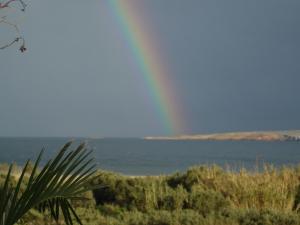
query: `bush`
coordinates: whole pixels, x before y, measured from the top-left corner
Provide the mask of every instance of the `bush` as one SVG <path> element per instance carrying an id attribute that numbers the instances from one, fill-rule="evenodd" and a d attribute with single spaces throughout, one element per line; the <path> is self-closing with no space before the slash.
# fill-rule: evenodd
<path id="1" fill-rule="evenodd" d="M 196 211 L 205 217 L 209 215 L 210 214 L 219 214 L 221 213 L 230 206 L 230 204 L 228 200 L 223 197 L 221 193 L 211 190 L 203 190 L 195 188 L 194 188 L 189 196 L 188 206 L 187 207 Z"/>
<path id="2" fill-rule="evenodd" d="M 174 189 L 170 189 L 164 197 L 158 201 L 158 203 L 159 209 L 172 210 L 179 210 L 184 208 L 188 201 L 188 193 L 182 186 L 178 186 L 178 187 Z"/>
<path id="3" fill-rule="evenodd" d="M 199 166 L 197 167 L 193 167 L 187 170 L 187 172 L 182 174 L 178 173 L 168 178 L 167 181 L 170 186 L 174 188 L 178 186 L 178 185 L 182 185 L 183 187 L 189 191 L 191 191 L 194 185 L 215 189 L 215 184 L 214 182 L 217 177 L 221 177 L 225 173 L 224 172 L 220 167 L 216 166 L 209 167 L 207 166 Z"/>
<path id="4" fill-rule="evenodd" d="M 299 225 L 300 220 L 298 216 L 294 214 L 288 213 L 278 212 L 270 210 L 256 211 L 258 210 L 251 210 L 240 214 L 238 220 L 240 225 Z"/>
<path id="5" fill-rule="evenodd" d="M 226 172 L 215 166 L 210 167 L 202 166 L 192 168 L 183 173 L 178 173 L 168 176 L 160 176 L 130 177 L 110 172 L 98 171 L 98 177 L 92 180 L 91 184 L 99 184 L 104 187 L 82 195 L 86 200 L 72 202 L 84 224 L 89 225 L 209 225 L 292 225 L 300 224 L 300 219 L 298 213 L 300 198 L 300 185 L 299 181 L 300 167 L 276 169 L 267 166 L 263 172 L 251 172 L 244 170 L 236 172 Z M 40 225 L 55 225 L 49 218 L 49 215 L 42 215 L 33 210 L 24 217 L 23 224 Z M 12 179 L 10 184 L 13 186 L 17 183 Z M 22 188 L 26 186 L 27 182 L 25 178 Z"/>

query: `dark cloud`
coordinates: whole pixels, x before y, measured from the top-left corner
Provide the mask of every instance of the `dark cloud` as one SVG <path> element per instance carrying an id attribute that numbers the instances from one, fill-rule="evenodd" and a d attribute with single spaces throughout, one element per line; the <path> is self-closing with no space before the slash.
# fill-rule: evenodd
<path id="1" fill-rule="evenodd" d="M 174 0 L 163 1 L 159 0 L 143 1 L 135 1 L 160 43 L 160 48 L 165 57 L 165 64 L 172 72 L 172 79 L 181 98 L 179 101 L 185 112 L 184 119 L 190 133 L 241 130 L 297 129 L 300 125 L 300 91 L 299 87 L 300 79 L 300 27 L 300 2 L 296 0 L 254 0 L 250 1 L 230 0 L 190 0 L 186 1 Z M 127 47 L 121 39 L 119 28 L 104 1 L 50 1 L 43 0 L 30 2 L 22 28 L 26 38 L 28 50 L 25 54 L 20 54 L 14 47 L 0 52 L 0 136 L 137 136 L 166 134 L 152 101 L 147 100 L 147 91 L 132 62 Z"/>

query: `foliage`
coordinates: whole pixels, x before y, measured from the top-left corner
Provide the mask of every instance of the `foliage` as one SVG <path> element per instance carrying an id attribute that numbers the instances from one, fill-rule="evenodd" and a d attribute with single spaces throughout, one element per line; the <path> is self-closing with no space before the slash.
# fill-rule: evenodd
<path id="1" fill-rule="evenodd" d="M 72 204 L 84 224 L 91 225 L 189 225 L 287 225 L 300 225 L 299 207 L 300 197 L 300 167 L 285 167 L 278 169 L 266 165 L 263 171 L 247 171 L 243 169 L 239 171 L 224 170 L 216 166 L 203 166 L 193 167 L 184 172 L 171 175 L 130 177 L 115 173 L 103 171 L 98 171 L 97 176 L 90 181 L 90 185 L 100 185 L 104 188 L 85 193 L 85 197 L 94 199 L 78 201 Z M 19 223 L 37 225 L 45 224 L 54 225 L 49 214 L 41 214 L 35 210 L 31 210 Z"/>
<path id="2" fill-rule="evenodd" d="M 38 168 L 42 156 L 43 150 L 39 155 L 33 167 L 30 166 L 30 161 L 27 162 L 18 177 L 15 178 L 16 184 L 12 184 L 13 177 L 12 173 L 14 165 L 10 165 L 7 173 L 0 189 L 0 225 L 12 225 L 16 223 L 27 213 L 32 209 L 35 208 L 42 212 L 49 211 L 50 216 L 59 222 L 61 212 L 67 225 L 73 224 L 73 216 L 77 222 L 81 224 L 80 220 L 71 204 L 71 201 L 77 200 L 79 195 L 85 193 L 92 188 L 90 180 L 95 171 L 95 165 L 90 157 L 91 152 L 86 150 L 83 144 L 79 145 L 77 149 L 72 151 L 67 151 L 71 144 L 71 141 L 61 149 L 54 159 L 48 161 L 39 173 Z M 33 214 L 35 211 L 31 211 Z"/>

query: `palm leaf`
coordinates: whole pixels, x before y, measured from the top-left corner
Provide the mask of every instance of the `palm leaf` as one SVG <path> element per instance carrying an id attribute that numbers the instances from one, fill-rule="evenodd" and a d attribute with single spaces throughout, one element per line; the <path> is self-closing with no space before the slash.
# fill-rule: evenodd
<path id="1" fill-rule="evenodd" d="M 97 187 L 95 186 L 91 186 L 91 179 L 95 171 L 96 166 L 90 156 L 92 151 L 88 151 L 83 144 L 79 145 L 76 150 L 70 151 L 68 150 L 72 142 L 68 142 L 58 153 L 54 159 L 48 161 L 38 174 L 37 171 L 43 152 L 40 153 L 29 176 L 29 181 L 24 191 L 20 191 L 29 162 L 26 163 L 17 182 L 16 187 L 12 190 L 9 186 L 9 181 L 11 178 L 12 164 L 10 167 L 3 186 L 0 190 L 0 225 L 13 225 L 25 214 L 32 208 L 37 208 L 41 211 L 49 210 L 51 217 L 57 221 L 58 221 L 61 213 L 67 225 L 72 225 L 74 220 L 78 223 L 82 224 L 75 211 L 69 201 L 80 194 Z"/>

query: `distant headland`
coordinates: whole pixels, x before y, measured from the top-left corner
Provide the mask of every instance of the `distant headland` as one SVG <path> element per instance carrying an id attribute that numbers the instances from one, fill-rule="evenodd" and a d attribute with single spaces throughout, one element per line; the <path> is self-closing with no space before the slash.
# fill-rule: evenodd
<path id="1" fill-rule="evenodd" d="M 286 131 L 267 131 L 233 132 L 219 133 L 205 134 L 187 135 L 171 136 L 153 137 L 147 136 L 149 137 L 144 137 L 144 139 L 149 140 L 196 140 L 211 141 L 209 140 L 216 141 L 240 141 L 244 140 L 253 141 L 300 141 L 300 130 L 290 130 Z"/>

